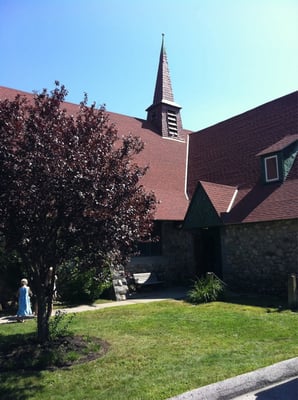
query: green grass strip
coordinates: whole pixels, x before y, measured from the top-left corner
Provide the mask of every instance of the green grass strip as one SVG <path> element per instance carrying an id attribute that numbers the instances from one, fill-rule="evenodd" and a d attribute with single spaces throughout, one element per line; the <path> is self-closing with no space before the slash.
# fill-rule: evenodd
<path id="1" fill-rule="evenodd" d="M 155 303 L 141 304 L 111 308 L 77 314 L 70 329 L 76 334 L 100 338 L 109 342 L 111 346 L 109 351 L 103 358 L 81 365 L 74 366 L 69 370 L 63 370 L 36 372 L 17 372 L 1 373 L 0 392 L 6 400 L 28 399 L 33 400 L 108 400 L 161 400 L 198 387 L 215 382 L 287 359 L 298 356 L 298 314 L 290 311 L 281 311 L 276 308 L 268 308 L 217 302 L 198 305 L 193 305 L 180 301 L 164 301 Z M 0 336 L 10 336 L 16 339 L 15 335 L 32 332 L 36 326 L 34 320 L 22 324 L 10 324 L 0 326 Z"/>

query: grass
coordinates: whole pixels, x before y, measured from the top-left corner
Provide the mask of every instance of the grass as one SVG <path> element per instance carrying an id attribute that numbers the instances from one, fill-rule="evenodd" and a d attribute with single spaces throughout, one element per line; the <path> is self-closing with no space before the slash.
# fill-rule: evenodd
<path id="1" fill-rule="evenodd" d="M 77 314 L 72 326 L 73 334 L 100 338 L 110 343 L 110 349 L 104 357 L 88 363 L 74 366 L 68 370 L 33 372 L 18 371 L 1 374 L 0 387 L 0 398 L 7 400 L 51 400 L 107 400 L 161 400 L 195 388 L 275 363 L 282 360 L 298 356 L 298 313 L 271 307 L 258 307 L 251 305 L 217 302 L 194 306 L 180 301 L 164 301 L 159 302 L 111 308 Z M 0 325 L 0 337 L 30 334 L 36 326 L 33 320 L 22 324 Z"/>

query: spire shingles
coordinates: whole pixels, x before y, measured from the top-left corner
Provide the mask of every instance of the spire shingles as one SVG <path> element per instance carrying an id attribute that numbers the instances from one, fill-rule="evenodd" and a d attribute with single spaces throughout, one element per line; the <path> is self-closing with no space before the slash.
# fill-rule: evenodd
<path id="1" fill-rule="evenodd" d="M 180 112 L 181 107 L 173 101 L 174 99 L 169 70 L 167 56 L 164 41 L 164 34 L 162 34 L 162 42 L 159 61 L 157 76 L 153 100 L 153 104 L 147 109 L 147 120 L 151 122 L 155 127 L 160 135 L 164 137 L 170 137 L 178 139 L 181 139 L 182 127 Z"/>

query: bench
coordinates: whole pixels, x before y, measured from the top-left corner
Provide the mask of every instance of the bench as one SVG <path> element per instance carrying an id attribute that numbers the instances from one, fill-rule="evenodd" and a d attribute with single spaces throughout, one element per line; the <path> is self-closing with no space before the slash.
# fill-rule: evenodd
<path id="1" fill-rule="evenodd" d="M 135 284 L 137 289 L 139 289 L 144 286 L 156 285 L 160 285 L 164 283 L 164 281 L 160 279 L 159 278 L 155 272 L 147 272 L 143 273 L 134 273 L 133 276 Z"/>

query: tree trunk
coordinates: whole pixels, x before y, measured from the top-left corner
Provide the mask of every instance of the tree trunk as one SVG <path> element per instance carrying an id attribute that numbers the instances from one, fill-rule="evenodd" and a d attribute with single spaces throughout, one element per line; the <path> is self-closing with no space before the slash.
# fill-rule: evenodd
<path id="1" fill-rule="evenodd" d="M 44 293 L 39 293 L 37 296 L 37 303 L 38 307 L 37 316 L 37 338 L 39 342 L 40 343 L 44 343 L 50 339 L 50 337 L 49 322 L 52 310 L 52 296 L 48 294 L 46 294 L 47 290 L 45 290 Z"/>

